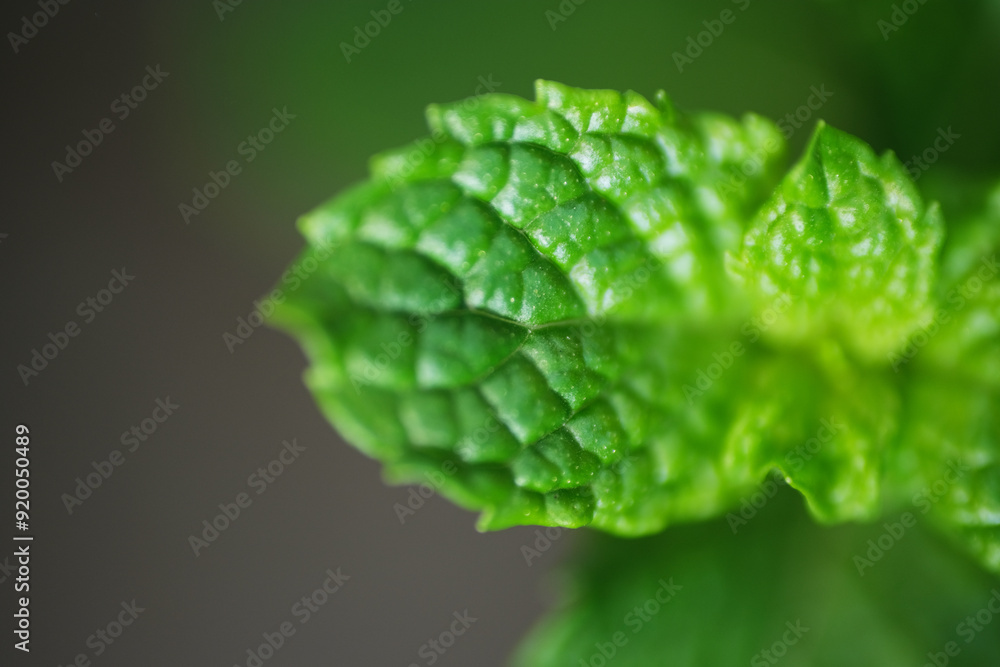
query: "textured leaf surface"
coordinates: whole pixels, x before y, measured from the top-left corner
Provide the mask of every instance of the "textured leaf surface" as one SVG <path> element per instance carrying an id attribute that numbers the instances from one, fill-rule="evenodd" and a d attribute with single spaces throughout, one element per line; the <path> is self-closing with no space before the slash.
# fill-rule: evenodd
<path id="1" fill-rule="evenodd" d="M 975 472 L 932 512 L 934 519 L 998 572 L 997 391 L 998 292 L 990 282 L 940 327 L 935 323 L 955 286 L 983 271 L 982 257 L 997 245 L 995 202 L 950 239 L 940 260 L 943 229 L 936 204 L 926 205 L 892 154 L 880 157 L 855 138 L 820 124 L 803 158 L 777 183 L 783 144 L 775 127 L 764 119 L 680 114 L 661 93 L 653 104 L 636 94 L 580 90 L 540 81 L 535 102 L 498 94 L 429 109 L 430 137 L 372 159 L 372 177 L 302 217 L 299 225 L 311 245 L 300 262 L 317 268 L 278 308 L 274 319 L 301 339 L 312 363 L 306 379 L 326 414 L 349 441 L 381 461 L 391 481 L 419 481 L 453 463 L 457 472 L 442 478 L 441 493 L 481 513 L 483 530 L 522 524 L 596 527 L 622 535 L 646 535 L 671 524 L 718 516 L 739 506 L 773 470 L 803 494 L 814 517 L 825 522 L 871 519 L 912 504 L 921 484 L 932 483 L 953 454 L 973 463 Z"/>
<path id="2" fill-rule="evenodd" d="M 719 414 L 732 402 L 738 370 L 715 395 L 692 406 L 682 387 L 731 342 L 731 331 L 717 326 L 720 316 L 732 330 L 745 308 L 724 272 L 725 253 L 738 249 L 746 221 L 773 183 L 784 145 L 774 125 L 752 115 L 739 122 L 714 114 L 681 116 L 661 93 L 654 105 L 635 93 L 579 90 L 540 81 L 535 102 L 498 94 L 428 110 L 432 137 L 373 159 L 373 178 L 303 217 L 300 226 L 314 248 L 323 250 L 318 269 L 279 309 L 276 320 L 300 336 L 314 364 L 307 379 L 327 414 L 349 440 L 385 463 L 389 477 L 410 480 L 453 461 L 459 468 L 441 490 L 464 505 L 482 509 L 484 529 L 531 523 L 577 526 L 591 523 L 621 533 L 653 532 L 672 520 L 697 518 L 721 511 L 762 469 L 728 473 L 721 464 L 726 422 Z"/>
<path id="3" fill-rule="evenodd" d="M 796 342 L 831 337 L 841 340 L 851 351 L 868 360 L 880 360 L 903 344 L 908 336 L 931 318 L 936 261 L 944 226 L 937 205 L 925 206 L 904 168 L 890 152 L 878 158 L 872 149 L 858 139 L 820 123 L 803 159 L 794 167 L 756 217 L 746 236 L 743 253 L 743 271 L 762 305 L 786 298 L 792 305 L 772 329 L 771 335 Z"/>

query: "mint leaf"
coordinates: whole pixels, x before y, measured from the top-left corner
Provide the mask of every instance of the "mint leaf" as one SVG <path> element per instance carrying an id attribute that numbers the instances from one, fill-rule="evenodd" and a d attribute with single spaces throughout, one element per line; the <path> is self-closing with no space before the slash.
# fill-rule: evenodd
<path id="1" fill-rule="evenodd" d="M 893 453 L 891 486 L 906 496 L 903 500 L 919 517 L 926 517 L 993 572 L 1000 573 L 1000 423 L 997 407 L 1000 403 L 1000 390 L 963 379 L 928 372 L 913 379 L 907 386 L 905 427 L 900 440 L 906 446 Z"/>
<path id="2" fill-rule="evenodd" d="M 385 463 L 388 478 L 414 481 L 451 463 L 457 468 L 440 490 L 464 506 L 482 510 L 481 528 L 496 528 L 525 523 L 578 526 L 590 523 L 622 533 L 651 532 L 671 521 L 709 516 L 734 501 L 735 486 L 718 469 L 727 421 L 719 418 L 734 395 L 736 372 L 715 395 L 693 409 L 681 387 L 732 340 L 714 322 L 736 320 L 743 302 L 723 271 L 725 254 L 738 249 L 746 221 L 775 180 L 784 145 L 774 124 L 749 114 L 740 123 L 717 114 L 681 115 L 661 92 L 654 105 L 635 93 L 581 90 L 539 81 L 536 102 L 505 95 L 484 95 L 475 102 L 430 107 L 431 138 L 372 160 L 373 177 L 303 217 L 299 225 L 311 245 L 299 263 L 315 260 L 318 268 L 279 305 L 274 320 L 300 338 L 313 364 L 306 378 L 324 411 L 348 440 Z"/>
<path id="3" fill-rule="evenodd" d="M 926 207 L 902 165 L 890 152 L 880 158 L 861 140 L 819 123 L 802 160 L 789 172 L 768 203 L 759 211 L 745 237 L 741 270 L 760 304 L 765 305 L 783 298 L 792 304 L 768 334 L 779 340 L 799 344 L 819 338 L 835 338 L 866 362 L 879 361 L 903 345 L 910 334 L 933 318 L 932 297 L 937 255 L 943 234 L 943 223 L 937 205 Z"/>
<path id="4" fill-rule="evenodd" d="M 934 336 L 927 335 L 955 283 L 982 269 L 970 259 L 995 245 L 995 205 L 949 240 L 938 276 L 943 227 L 936 204 L 926 205 L 894 156 L 878 156 L 862 141 L 820 124 L 802 160 L 774 187 L 784 144 L 773 124 L 751 115 L 739 122 L 714 114 L 680 114 L 661 93 L 654 104 L 632 92 L 588 91 L 540 81 L 535 102 L 500 94 L 428 109 L 431 137 L 372 159 L 372 177 L 302 217 L 299 224 L 309 243 L 299 265 L 312 267 L 275 309 L 274 321 L 300 338 L 312 364 L 305 378 L 321 407 L 347 440 L 384 463 L 387 479 L 400 482 L 435 480 L 444 496 L 481 513 L 480 529 L 526 524 L 596 527 L 620 535 L 647 535 L 672 524 L 733 515 L 772 472 L 802 493 L 815 519 L 829 523 L 864 520 L 913 505 L 921 483 L 932 483 L 953 455 L 975 470 L 929 518 L 996 569 L 997 429 L 988 407 L 995 404 L 997 353 L 997 291 L 984 288 Z M 956 385 L 948 399 L 932 404 L 938 381 Z"/>
<path id="5" fill-rule="evenodd" d="M 985 198 L 985 203 L 957 184 L 954 189 L 965 194 L 963 208 L 979 208 L 978 214 L 961 216 L 952 226 L 942 257 L 935 321 L 912 335 L 906 346 L 892 357 L 892 363 L 902 379 L 905 411 L 899 441 L 888 467 L 892 477 L 885 483 L 899 492 L 901 501 L 915 508 L 993 571 L 1000 573 L 1000 412 L 1000 292 L 1000 187 L 995 187 Z"/>
<path id="6" fill-rule="evenodd" d="M 724 458 L 730 469 L 746 466 L 752 471 L 746 481 L 760 481 L 771 469 L 778 470 L 788 484 L 802 492 L 815 518 L 826 523 L 875 519 L 883 510 L 884 457 L 896 442 L 900 421 L 901 402 L 892 373 L 873 369 L 861 369 L 850 363 L 836 346 L 830 345 L 811 356 L 787 354 L 760 367 L 750 383 L 741 386 L 744 397 L 736 400 Z M 744 492 L 744 500 L 752 495 Z"/>
<path id="7" fill-rule="evenodd" d="M 751 523 L 735 536 L 723 520 L 669 529 L 659 536 L 637 539 L 621 539 L 594 533 L 588 535 L 582 552 L 558 581 L 563 585 L 557 605 L 520 647 L 512 663 L 518 667 L 556 667 L 605 664 L 624 667 L 776 664 L 815 667 L 917 665 L 928 663 L 928 654 L 941 654 L 954 667 L 976 667 L 1000 661 L 1000 628 L 996 623 L 972 626 L 966 623 L 1000 595 L 1000 581 L 980 571 L 918 523 L 907 529 L 896 514 L 878 525 L 819 528 L 800 508 L 798 499 L 786 489 L 758 509 Z M 870 544 L 886 539 L 890 527 L 899 536 L 880 557 Z M 870 566 L 863 562 L 870 554 L 879 559 Z M 943 653 L 952 641 L 959 652 Z"/>
<path id="8" fill-rule="evenodd" d="M 978 213 L 967 217 L 953 227 L 942 257 L 942 275 L 938 290 L 938 306 L 932 321 L 911 336 L 907 346 L 893 357 L 894 367 L 904 367 L 910 363 L 922 368 L 953 371 L 974 381 L 1000 387 L 1000 185 L 996 185 L 987 196 Z"/>

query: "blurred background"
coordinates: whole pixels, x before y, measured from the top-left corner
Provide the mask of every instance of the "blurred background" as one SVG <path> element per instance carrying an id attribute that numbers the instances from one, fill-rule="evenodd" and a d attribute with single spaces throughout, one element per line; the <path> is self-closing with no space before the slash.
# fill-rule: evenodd
<path id="1" fill-rule="evenodd" d="M 758 113 L 786 123 L 795 157 L 819 117 L 907 160 L 932 147 L 941 130 L 962 135 L 933 162 L 939 172 L 1000 168 L 1000 2 L 911 2 L 909 14 L 891 2 L 513 0 L 503 3 L 415 0 L 283 4 L 233 0 L 154 3 L 15 0 L 4 7 L 4 212 L 0 235 L 4 329 L 3 430 L 25 422 L 32 432 L 32 587 L 33 651 L 3 664 L 94 665 L 248 665 L 260 645 L 289 620 L 296 629 L 263 665 L 501 665 L 549 602 L 553 571 L 579 537 L 559 532 L 552 541 L 528 527 L 483 535 L 474 530 L 474 517 L 436 497 L 414 502 L 409 489 L 383 485 L 377 465 L 343 443 L 320 415 L 299 379 L 306 360 L 291 339 L 263 326 L 236 345 L 230 337 L 302 247 L 295 218 L 366 174 L 368 156 L 422 136 L 425 106 L 493 90 L 532 98 L 537 77 L 589 88 L 633 89 L 648 96 L 664 88 L 681 109 Z M 294 609 L 338 570 L 347 578 L 302 625 Z M 443 654 L 425 647 L 465 611 L 477 620 Z M 243 492 L 252 501 L 209 542 L 204 528 Z M 116 638 L 110 625 L 131 601 L 144 610 Z M 0 589 L 13 605 L 12 576 L 4 563 Z M 397 503 L 419 506 L 401 522 Z M 9 480 L 13 456 L 4 456 L 2 479 Z M 293 439 L 300 449 L 280 454 Z"/>

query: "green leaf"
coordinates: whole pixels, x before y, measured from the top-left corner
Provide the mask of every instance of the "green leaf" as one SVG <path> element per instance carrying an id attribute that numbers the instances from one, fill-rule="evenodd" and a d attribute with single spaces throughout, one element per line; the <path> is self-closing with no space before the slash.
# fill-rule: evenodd
<path id="1" fill-rule="evenodd" d="M 582 552 L 562 578 L 557 606 L 520 647 L 512 663 L 518 667 L 575 667 L 601 664 L 618 667 L 701 667 L 705 665 L 784 665 L 788 667 L 877 667 L 930 664 L 928 654 L 939 654 L 938 664 L 966 667 L 997 664 L 1000 659 L 1000 625 L 987 606 L 1000 598 L 1000 583 L 935 538 L 922 518 L 893 515 L 877 525 L 818 528 L 800 508 L 798 499 L 784 489 L 745 513 L 749 522 L 734 535 L 725 521 L 673 528 L 650 538 L 622 539 L 593 533 L 587 536 Z M 943 653 L 953 641 L 952 655 Z"/>
<path id="2" fill-rule="evenodd" d="M 900 420 L 901 402 L 892 374 L 874 369 L 860 369 L 848 362 L 837 346 L 830 345 L 815 353 L 818 358 L 788 354 L 762 368 L 745 388 L 746 398 L 736 401 L 737 408 L 728 434 L 725 461 L 730 467 L 749 466 L 756 473 L 749 479 L 759 481 L 771 469 L 777 469 L 789 485 L 801 491 L 816 519 L 828 523 L 877 518 L 883 509 L 884 457 L 896 441 Z"/>
<path id="3" fill-rule="evenodd" d="M 938 306 L 932 321 L 911 336 L 906 347 L 892 358 L 894 368 L 903 368 L 912 363 L 920 369 L 954 372 L 975 382 L 1000 387 L 1000 183 L 985 197 L 985 206 L 972 196 L 965 197 L 980 204 L 978 213 L 964 218 L 953 226 L 942 257 L 942 274 L 938 290 Z"/>
<path id="4" fill-rule="evenodd" d="M 915 512 L 928 518 L 993 572 L 1000 573 L 1000 410 L 1000 389 L 958 378 L 929 372 L 916 377 L 907 384 L 905 425 L 901 440 L 906 446 L 893 453 L 891 486 L 906 497 L 901 499 Z"/>
<path id="5" fill-rule="evenodd" d="M 774 189 L 783 144 L 773 124 L 751 115 L 739 122 L 712 114 L 682 115 L 662 93 L 651 103 L 634 93 L 580 90 L 540 81 L 535 102 L 500 94 L 429 108 L 431 137 L 372 159 L 372 177 L 302 217 L 300 227 L 310 243 L 273 319 L 300 339 L 312 363 L 305 377 L 320 406 L 348 441 L 385 464 L 386 478 L 398 482 L 438 479 L 442 494 L 481 514 L 482 530 L 525 524 L 593 527 L 621 535 L 645 535 L 673 524 L 717 517 L 744 505 L 772 472 L 802 493 L 815 519 L 828 523 L 867 520 L 914 505 L 913 497 L 953 455 L 972 462 L 977 472 L 934 512 L 934 522 L 996 570 L 999 492 L 994 465 L 999 449 L 995 419 L 999 293 L 986 284 L 913 358 L 914 340 L 928 332 L 954 284 L 983 269 L 972 260 L 997 243 L 996 203 L 949 240 L 939 280 L 938 261 L 943 231 L 936 204 L 927 205 L 891 153 L 879 158 L 862 141 L 820 124 L 803 158 Z"/>
<path id="6" fill-rule="evenodd" d="M 786 344 L 801 344 L 824 338 L 836 339 L 866 362 L 880 361 L 904 344 L 909 335 L 932 319 L 936 259 L 943 233 L 943 223 L 936 204 L 926 207 L 902 165 L 890 152 L 878 158 L 871 148 L 858 139 L 820 123 L 801 161 L 793 168 L 755 218 L 746 235 L 739 269 L 762 308 L 781 299 L 792 304 L 767 334 Z"/>
<path id="7" fill-rule="evenodd" d="M 319 266 L 278 305 L 274 320 L 301 339 L 312 363 L 306 379 L 327 415 L 350 442 L 385 462 L 388 478 L 410 481 L 451 461 L 457 468 L 440 490 L 465 506 L 482 510 L 483 529 L 530 523 L 576 526 L 591 524 L 624 533 L 657 531 L 668 522 L 717 514 L 754 480 L 742 473 L 734 483 L 719 466 L 733 386 L 694 406 L 682 388 L 726 346 L 745 306 L 723 270 L 725 254 L 738 249 L 747 219 L 773 185 L 785 146 L 774 124 L 749 114 L 740 122 L 715 114 L 681 115 L 661 92 L 653 104 L 635 93 L 581 90 L 539 81 L 536 102 L 501 94 L 428 109 L 432 137 L 372 159 L 372 178 L 305 215 L 299 223 L 311 246 L 300 263 L 316 258 Z"/>

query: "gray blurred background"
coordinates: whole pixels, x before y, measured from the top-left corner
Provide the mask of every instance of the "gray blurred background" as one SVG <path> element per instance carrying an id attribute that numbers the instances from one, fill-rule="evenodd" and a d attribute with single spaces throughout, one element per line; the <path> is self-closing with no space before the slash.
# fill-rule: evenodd
<path id="1" fill-rule="evenodd" d="M 303 246 L 293 224 L 297 216 L 366 174 L 367 156 L 424 135 L 423 110 L 428 103 L 468 98 L 487 79 L 501 92 L 531 97 L 534 78 L 548 78 L 579 86 L 668 92 L 680 108 L 760 113 L 778 119 L 797 112 L 819 86 L 832 93 L 790 137 L 795 156 L 820 117 L 906 159 L 930 146 L 943 126 L 972 136 L 940 156 L 941 167 L 997 165 L 999 141 L 997 2 L 929 2 L 892 33 L 878 26 L 892 13 L 892 3 L 839 2 L 527 0 L 498 3 L 410 0 L 348 61 L 341 45 L 391 4 L 382 0 L 284 4 L 227 0 L 151 4 L 73 0 L 42 21 L 38 2 L 15 1 L 4 9 L 4 212 L 0 240 L 4 328 L 2 428 L 12 449 L 14 424 L 27 423 L 32 431 L 32 651 L 3 664 L 71 665 L 81 653 L 96 666 L 248 665 L 248 654 L 288 620 L 297 630 L 264 665 L 431 665 L 424 643 L 442 634 L 465 609 L 477 621 L 433 664 L 502 666 L 516 642 L 546 608 L 554 568 L 580 536 L 565 534 L 528 567 L 521 548 L 537 541 L 534 527 L 479 535 L 471 515 L 434 496 L 402 524 L 393 505 L 407 502 L 410 489 L 383 485 L 378 465 L 343 443 L 319 413 L 300 380 L 305 360 L 292 340 L 263 326 L 230 351 L 225 342 Z M 252 503 L 196 557 L 188 540 L 245 491 Z M 292 607 L 338 569 L 350 578 L 303 624 Z M 178 210 L 232 159 L 242 170 L 195 216 Z M 18 369 L 71 322 L 80 328 L 43 370 L 24 381 Z M 118 449 L 123 459 L 91 495 L 68 511 L 66 497 Z M 107 118 L 114 127 L 71 172 L 52 167 Z M 275 107 L 296 117 L 261 150 L 240 149 L 241 142 L 268 125 Z M 144 610 L 111 645 L 91 638 L 133 600 Z M 273 462 L 292 438 L 305 449 L 263 488 L 250 475 Z M 688 43 L 725 9 L 736 18 L 700 52 Z M 122 434 L 143 422 L 156 430 L 130 452 Z M 11 508 L 13 455 L 3 457 L 3 512 Z M 116 269 L 136 276 L 119 294 L 102 293 Z M 160 424 L 148 420 L 166 399 L 180 406 Z M 13 580 L 1 567 L 0 588 L 10 609 Z M 146 78 L 142 101 L 120 99 Z M 98 313 L 85 300 L 113 297 Z M 697 55 L 679 67 L 675 52 Z"/>

